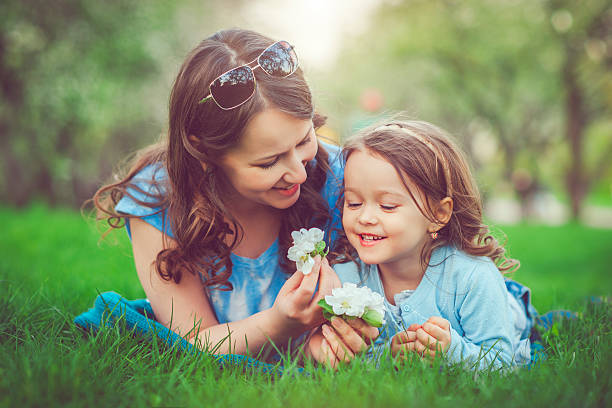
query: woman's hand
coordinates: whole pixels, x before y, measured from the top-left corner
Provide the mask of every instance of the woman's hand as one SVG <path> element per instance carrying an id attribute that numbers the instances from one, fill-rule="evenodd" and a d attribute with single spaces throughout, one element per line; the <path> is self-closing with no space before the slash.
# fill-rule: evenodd
<path id="1" fill-rule="evenodd" d="M 406 358 L 408 353 L 414 352 L 423 357 L 434 358 L 438 352 L 444 352 L 449 348 L 451 341 L 450 323 L 441 317 L 433 316 L 428 319 L 423 325 L 413 324 L 408 329 L 397 334 L 392 338 L 391 347 L 392 354 L 396 357 L 399 353 L 400 356 Z"/>
<path id="2" fill-rule="evenodd" d="M 315 258 L 315 263 L 310 274 L 305 275 L 298 270 L 288 279 L 279 292 L 272 308 L 285 326 L 289 329 L 300 333 L 319 325 L 324 321 L 321 307 L 316 303 L 321 299 L 330 294 L 332 289 L 340 286 L 340 281 L 326 259 L 322 260 L 318 254 Z"/>
<path id="3" fill-rule="evenodd" d="M 324 324 L 310 339 L 307 349 L 312 357 L 320 363 L 325 363 L 334 368 L 341 362 L 349 362 L 358 354 L 366 351 L 370 344 L 378 337 L 379 333 L 378 329 L 369 325 L 359 318 L 345 320 L 339 317 L 333 317 L 331 321 L 331 326 Z"/>

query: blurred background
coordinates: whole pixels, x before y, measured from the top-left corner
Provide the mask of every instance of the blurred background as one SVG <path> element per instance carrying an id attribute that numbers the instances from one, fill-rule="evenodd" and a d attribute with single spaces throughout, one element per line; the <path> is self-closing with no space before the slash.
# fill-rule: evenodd
<path id="1" fill-rule="evenodd" d="M 21 208 L 36 203 L 51 207 L 77 208 L 110 178 L 113 169 L 129 153 L 157 140 L 165 132 L 169 91 L 184 56 L 198 41 L 225 27 L 249 28 L 294 44 L 314 94 L 318 110 L 330 119 L 320 134 L 341 142 L 356 130 L 396 111 L 434 123 L 453 133 L 468 154 L 485 199 L 486 218 L 506 225 L 523 221 L 553 225 L 575 222 L 612 229 L 612 5 L 609 0 L 262 0 L 137 1 L 133 0 L 3 0 L 0 4 L 0 149 L 1 161 L 0 206 Z"/>

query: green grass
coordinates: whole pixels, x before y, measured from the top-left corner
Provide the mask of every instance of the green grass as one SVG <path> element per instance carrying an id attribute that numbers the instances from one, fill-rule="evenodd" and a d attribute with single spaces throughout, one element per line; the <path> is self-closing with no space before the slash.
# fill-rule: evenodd
<path id="1" fill-rule="evenodd" d="M 158 344 L 147 343 L 116 328 L 102 330 L 93 336 L 84 334 L 72 324 L 73 317 L 90 307 L 98 291 L 114 290 L 131 299 L 144 296 L 133 267 L 130 247 L 123 231 L 111 234 L 109 241 L 98 244 L 99 233 L 76 213 L 34 207 L 22 212 L 0 208 L 0 220 L 3 230 L 0 239 L 0 406 L 231 406 L 286 407 L 319 406 L 334 407 L 407 406 L 445 407 L 494 405 L 501 406 L 612 406 L 612 335 L 612 308 L 605 304 L 588 306 L 584 299 L 590 295 L 611 295 L 610 265 L 612 248 L 612 231 L 591 229 L 577 225 L 550 227 L 524 225 L 501 228 L 507 234 L 509 254 L 521 260 L 523 266 L 513 277 L 532 288 L 534 305 L 542 312 L 551 308 L 570 308 L 581 312 L 583 317 L 546 334 L 549 359 L 532 370 L 520 369 L 508 374 L 493 372 L 476 373 L 456 367 L 442 368 L 412 361 L 397 369 L 390 361 L 383 361 L 379 368 L 360 360 L 335 372 L 320 368 L 306 367 L 306 376 L 289 369 L 288 374 L 278 377 L 237 367 L 220 370 L 211 357 L 187 355 Z"/>

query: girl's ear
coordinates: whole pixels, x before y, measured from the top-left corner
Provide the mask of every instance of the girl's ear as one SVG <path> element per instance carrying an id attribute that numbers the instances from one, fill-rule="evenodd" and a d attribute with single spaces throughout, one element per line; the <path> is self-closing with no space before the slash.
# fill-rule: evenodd
<path id="1" fill-rule="evenodd" d="M 453 200 L 449 197 L 445 197 L 438 203 L 435 209 L 434 214 L 437 220 L 438 220 L 437 224 L 439 228 L 441 228 L 448 223 L 451 217 L 453 209 Z"/>

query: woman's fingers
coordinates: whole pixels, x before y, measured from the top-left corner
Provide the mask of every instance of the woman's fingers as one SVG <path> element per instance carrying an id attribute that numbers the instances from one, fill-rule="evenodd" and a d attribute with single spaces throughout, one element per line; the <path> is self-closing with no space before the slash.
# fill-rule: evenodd
<path id="1" fill-rule="evenodd" d="M 306 303 L 304 304 L 310 303 L 315 292 L 320 273 L 321 265 L 321 258 L 318 254 L 314 259 L 315 263 L 311 271 L 308 275 L 304 275 L 302 280 L 299 286 L 296 290 L 296 292 L 302 302 Z"/>
<path id="2" fill-rule="evenodd" d="M 328 262 L 326 258 L 322 258 L 319 279 L 319 288 L 317 292 L 314 297 L 314 303 L 316 303 L 325 296 L 331 294 L 333 288 L 342 286 L 340 280 L 334 270 L 330 267 Z"/>
<path id="3" fill-rule="evenodd" d="M 338 317 L 332 317 L 331 323 L 333 327 L 340 337 L 343 343 L 347 345 L 353 353 L 358 353 L 362 352 L 366 350 L 368 346 L 360 334 L 353 328 L 343 319 Z"/>
<path id="4" fill-rule="evenodd" d="M 338 360 L 331 347 L 325 338 L 322 340 L 321 347 L 321 351 L 323 362 L 332 368 L 336 368 L 337 364 L 338 364 Z"/>
<path id="5" fill-rule="evenodd" d="M 357 332 L 367 344 L 371 344 L 379 335 L 379 330 L 375 327 L 371 326 L 361 319 L 359 318 L 352 319 L 346 320 L 347 324 L 357 331 Z"/>
<path id="6" fill-rule="evenodd" d="M 350 350 L 348 346 L 344 344 L 337 334 L 328 325 L 324 324 L 322 327 L 322 331 L 325 338 L 331 350 L 332 350 L 338 361 L 349 362 L 354 358 L 354 353 Z"/>

